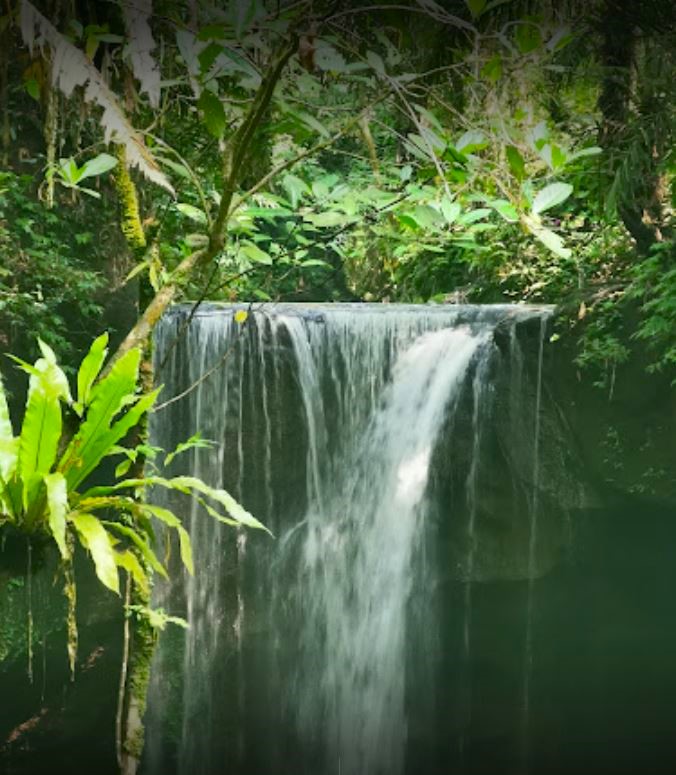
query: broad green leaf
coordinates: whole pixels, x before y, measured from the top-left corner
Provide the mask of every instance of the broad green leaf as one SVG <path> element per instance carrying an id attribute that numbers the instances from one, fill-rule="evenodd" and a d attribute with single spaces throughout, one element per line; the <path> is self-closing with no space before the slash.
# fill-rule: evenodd
<path id="1" fill-rule="evenodd" d="M 87 355 L 84 358 L 78 371 L 77 380 L 77 404 L 81 413 L 88 404 L 90 396 L 91 388 L 99 374 L 105 360 L 107 354 L 108 334 L 106 332 L 94 340 Z"/>
<path id="2" fill-rule="evenodd" d="M 106 587 L 119 594 L 119 577 L 115 555 L 109 535 L 101 521 L 91 514 L 76 512 L 72 512 L 69 518 L 76 530 L 82 544 L 91 554 L 94 564 L 96 573 L 99 579 Z"/>
<path id="3" fill-rule="evenodd" d="M 508 163 L 513 174 L 518 180 L 522 180 L 525 175 L 525 162 L 519 150 L 514 145 L 509 145 L 505 150 Z"/>
<path id="4" fill-rule="evenodd" d="M 475 19 L 479 17 L 485 9 L 488 0 L 466 0 L 466 4 L 468 7 L 472 15 Z"/>
<path id="5" fill-rule="evenodd" d="M 568 258 L 572 255 L 572 251 L 565 247 L 563 240 L 559 235 L 543 226 L 540 222 L 538 218 L 533 218 L 525 215 L 522 220 L 525 225 L 532 234 L 543 244 L 556 255 L 562 258 Z"/>
<path id="6" fill-rule="evenodd" d="M 195 222 L 204 225 L 206 225 L 208 221 L 206 214 L 198 208 L 192 205 L 185 203 L 177 203 L 175 206 L 177 210 L 190 219 Z"/>
<path id="7" fill-rule="evenodd" d="M 478 208 L 468 211 L 459 217 L 458 222 L 462 225 L 469 225 L 474 223 L 477 221 L 482 219 L 491 214 L 491 210 L 487 208 Z"/>
<path id="8" fill-rule="evenodd" d="M 495 54 L 483 67 L 481 70 L 481 77 L 495 84 L 502 76 L 503 67 L 502 64 L 502 58 L 499 54 Z"/>
<path id="9" fill-rule="evenodd" d="M 31 374 L 27 402 L 20 436 L 17 468 L 23 483 L 23 505 L 26 510 L 37 492 L 44 474 L 48 473 L 55 461 L 62 427 L 62 416 L 59 401 L 60 387 L 49 380 L 49 365 L 43 358 L 36 363 L 37 374 Z"/>
<path id="10" fill-rule="evenodd" d="M 550 250 L 561 258 L 568 258 L 572 255 L 572 251 L 566 247 L 561 237 L 554 232 L 544 227 L 538 229 L 534 232 L 535 236 Z"/>
<path id="11" fill-rule="evenodd" d="M 521 22 L 517 24 L 515 32 L 515 41 L 518 49 L 521 54 L 527 54 L 537 49 L 542 46 L 542 36 L 538 26 L 531 22 Z"/>
<path id="12" fill-rule="evenodd" d="M 218 139 L 222 136 L 226 126 L 226 117 L 223 105 L 218 97 L 211 92 L 205 89 L 200 96 L 197 106 L 202 113 L 204 123 L 209 133 Z"/>
<path id="13" fill-rule="evenodd" d="M 239 244 L 239 250 L 248 258 L 253 262 L 267 265 L 271 265 L 273 261 L 272 257 L 252 242 L 245 241 Z"/>
<path id="14" fill-rule="evenodd" d="M 460 203 L 449 201 L 446 197 L 440 201 L 440 209 L 448 225 L 452 225 L 460 215 L 462 209 Z"/>
<path id="15" fill-rule="evenodd" d="M 320 213 L 313 213 L 305 215 L 305 220 L 320 228 L 340 226 L 344 225 L 350 221 L 350 217 L 343 213 L 335 211 L 328 210 Z"/>
<path id="16" fill-rule="evenodd" d="M 468 130 L 459 138 L 455 144 L 455 148 L 460 152 L 466 155 L 475 153 L 477 151 L 488 147 L 488 143 L 486 140 L 484 133 L 479 130 Z"/>
<path id="17" fill-rule="evenodd" d="M 136 555 L 131 550 L 126 550 L 122 552 L 114 551 L 114 557 L 116 564 L 126 570 L 132 577 L 142 591 L 146 594 L 149 592 L 149 582 L 147 576 Z"/>
<path id="18" fill-rule="evenodd" d="M 62 558 L 67 559 L 70 555 L 66 541 L 66 520 L 69 509 L 67 487 L 65 479 L 61 473 L 55 472 L 44 476 L 47 495 L 47 512 L 49 529 L 59 549 Z"/>
<path id="19" fill-rule="evenodd" d="M 65 473 L 69 488 L 74 489 L 95 467 L 101 459 L 122 436 L 109 435 L 111 421 L 124 406 L 134 399 L 136 388 L 139 364 L 141 355 L 139 349 L 133 348 L 114 364 L 109 374 L 95 385 L 91 391 L 90 405 L 86 418 L 66 450 L 59 463 L 59 470 Z"/>
<path id="20" fill-rule="evenodd" d="M 79 181 L 89 177 L 101 175 L 115 167 L 119 161 L 112 155 L 106 153 L 102 153 L 91 159 L 85 162 L 80 171 Z"/>
<path id="21" fill-rule="evenodd" d="M 0 376 L 0 476 L 3 480 L 7 480 L 12 474 L 16 466 L 18 449 L 19 439 L 14 437 L 4 387 Z"/>
<path id="22" fill-rule="evenodd" d="M 505 199 L 497 199 L 489 202 L 490 206 L 494 208 L 505 220 L 511 223 L 519 221 L 518 213 L 514 205 Z"/>
<path id="23" fill-rule="evenodd" d="M 569 197 L 573 190 L 572 185 L 564 183 L 553 183 L 541 190 L 535 197 L 531 208 L 533 213 L 539 214 L 563 202 Z"/>

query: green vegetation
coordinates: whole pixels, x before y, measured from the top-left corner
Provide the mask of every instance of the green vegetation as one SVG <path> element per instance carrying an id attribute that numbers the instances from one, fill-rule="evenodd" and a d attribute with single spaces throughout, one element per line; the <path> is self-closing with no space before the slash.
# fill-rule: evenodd
<path id="1" fill-rule="evenodd" d="M 72 558 L 76 541 L 89 551 L 102 584 L 118 592 L 120 566 L 134 579 L 128 604 L 133 696 L 127 705 L 126 760 L 118 744 L 121 769 L 133 773 L 142 743 L 140 719 L 154 632 L 168 620 L 147 606 L 150 574 L 166 572 L 153 551 L 151 516 L 178 531 L 184 564 L 191 565 L 189 541 L 178 517 L 145 501 L 144 487 L 167 487 L 190 493 L 221 521 L 261 526 L 226 494 L 188 477 L 163 478 L 156 468 L 163 453 L 147 446 L 142 421 L 156 400 L 148 354 L 152 328 L 169 305 L 180 299 L 421 301 L 425 303 L 523 301 L 559 304 L 559 337 L 579 340 L 576 363 L 612 395 L 618 368 L 633 358 L 673 381 L 676 362 L 676 279 L 673 222 L 676 191 L 674 158 L 676 9 L 665 0 L 624 8 L 612 0 L 531 3 L 524 0 L 407 0 L 391 4 L 302 2 L 166 3 L 62 4 L 47 0 L 16 0 L 2 8 L 0 35 L 0 350 L 22 354 L 31 381 L 20 433 L 15 436 L 3 393 L 1 408 L 0 527 L 58 547 L 68 601 L 72 666 L 76 634 Z M 136 305 L 130 330 L 124 320 L 112 334 L 115 350 L 104 371 L 106 336 L 97 338 L 77 371 L 77 396 L 73 399 L 66 374 L 74 374 L 102 310 L 111 318 L 120 298 Z M 122 455 L 113 484 L 96 478 L 107 456 Z M 21 385 L 10 384 L 10 405 L 18 417 Z"/>

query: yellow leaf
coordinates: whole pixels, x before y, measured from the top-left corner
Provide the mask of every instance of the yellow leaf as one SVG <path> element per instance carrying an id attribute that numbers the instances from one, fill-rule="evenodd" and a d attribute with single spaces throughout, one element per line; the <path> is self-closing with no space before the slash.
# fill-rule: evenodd
<path id="1" fill-rule="evenodd" d="M 243 324 L 247 320 L 248 316 L 248 312 L 244 310 L 238 310 L 234 316 L 234 320 L 239 324 Z"/>

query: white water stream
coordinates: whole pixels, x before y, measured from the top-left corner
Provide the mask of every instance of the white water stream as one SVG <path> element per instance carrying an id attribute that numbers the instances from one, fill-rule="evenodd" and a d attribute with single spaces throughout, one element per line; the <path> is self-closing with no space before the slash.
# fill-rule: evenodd
<path id="1" fill-rule="evenodd" d="M 302 314 L 288 306 L 255 314 L 255 325 L 241 332 L 230 314 L 198 314 L 179 347 L 169 353 L 170 396 L 196 381 L 232 347 L 222 369 L 199 384 L 187 398 L 172 407 L 171 423 L 153 428 L 156 441 L 185 438 L 197 428 L 219 446 L 193 454 L 192 470 L 214 486 L 226 486 L 277 533 L 274 542 L 247 531 L 234 536 L 193 509 L 189 520 L 198 572 L 179 589 L 157 594 L 157 604 L 184 608 L 191 625 L 181 650 L 180 690 L 172 695 L 181 707 L 174 754 L 166 754 L 167 680 L 178 668 L 169 647 L 158 657 L 153 673 L 146 771 L 152 775 L 212 775 L 242 771 L 248 736 L 267 735 L 268 742 L 256 753 L 262 773 L 277 773 L 271 761 L 293 755 L 299 763 L 284 770 L 299 775 L 399 775 L 404 772 L 410 721 L 408 669 L 417 660 L 427 661 L 419 669 L 434 675 L 434 653 L 411 652 L 411 643 L 436 642 L 438 624 L 424 602 L 432 596 L 429 548 L 429 483 L 440 435 L 465 394 L 471 423 L 463 512 L 468 550 L 464 562 L 463 662 L 472 663 L 472 580 L 477 546 L 476 525 L 484 409 L 495 325 L 539 314 L 513 307 L 428 308 L 336 305 L 306 309 Z M 159 329 L 156 347 L 163 358 L 178 330 L 169 322 Z M 222 720 L 235 715 L 236 730 Z M 423 608 L 410 610 L 414 596 Z"/>

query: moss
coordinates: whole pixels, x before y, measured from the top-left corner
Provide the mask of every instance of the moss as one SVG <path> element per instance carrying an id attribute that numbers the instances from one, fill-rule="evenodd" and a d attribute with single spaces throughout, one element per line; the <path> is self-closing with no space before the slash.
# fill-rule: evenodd
<path id="1" fill-rule="evenodd" d="M 139 253 L 145 249 L 147 243 L 141 219 L 138 197 L 136 187 L 130 175 L 126 161 L 126 153 L 123 146 L 118 146 L 116 153 L 119 162 L 116 171 L 116 186 L 121 209 L 120 227 L 129 246 L 135 253 Z"/>
<path id="2" fill-rule="evenodd" d="M 156 632 L 146 617 L 137 617 L 132 620 L 134 625 L 133 630 L 129 677 L 128 684 L 128 708 L 126 728 L 126 737 L 123 746 L 127 754 L 136 759 L 140 759 L 143 750 L 145 734 L 143 719 L 145 713 L 150 676 L 151 665 L 156 643 Z M 143 593 L 135 584 L 132 596 L 132 604 L 147 608 L 150 602 L 150 593 Z"/>

